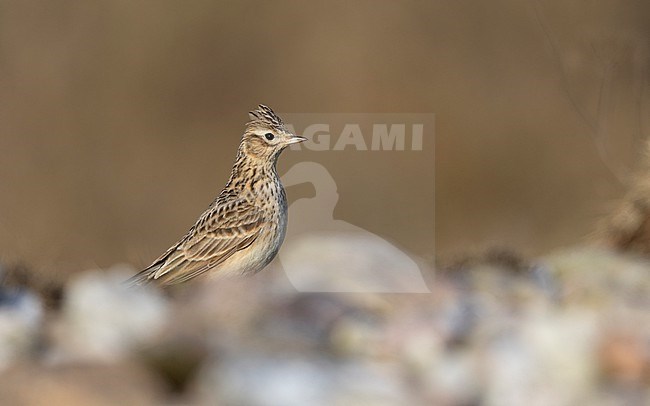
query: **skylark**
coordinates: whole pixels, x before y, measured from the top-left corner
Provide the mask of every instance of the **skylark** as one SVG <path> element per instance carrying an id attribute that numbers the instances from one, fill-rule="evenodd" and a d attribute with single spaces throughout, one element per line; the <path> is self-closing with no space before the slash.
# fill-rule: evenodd
<path id="1" fill-rule="evenodd" d="M 256 273 L 268 265 L 276 255 L 284 239 L 287 223 L 287 205 L 285 192 L 276 170 L 276 162 L 281 152 L 289 145 L 307 140 L 286 130 L 281 119 L 267 106 L 259 105 L 257 109 L 249 113 L 251 121 L 247 123 L 237 154 L 230 178 L 222 191 L 186 234 L 148 267 L 137 274 L 128 281 L 133 284 L 142 284 L 152 282 L 168 285 L 181 283 L 206 273 L 212 276 L 241 275 Z"/>

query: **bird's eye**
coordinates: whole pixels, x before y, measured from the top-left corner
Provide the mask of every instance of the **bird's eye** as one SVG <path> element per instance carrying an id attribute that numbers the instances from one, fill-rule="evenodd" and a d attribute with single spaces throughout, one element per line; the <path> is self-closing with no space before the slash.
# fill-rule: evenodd
<path id="1" fill-rule="evenodd" d="M 265 136 L 266 139 L 269 140 L 269 141 L 274 139 L 274 134 L 270 133 L 266 133 Z"/>

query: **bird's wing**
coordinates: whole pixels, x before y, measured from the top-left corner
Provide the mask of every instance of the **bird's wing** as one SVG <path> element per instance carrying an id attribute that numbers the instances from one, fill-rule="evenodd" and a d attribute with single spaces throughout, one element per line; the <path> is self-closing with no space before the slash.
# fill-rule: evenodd
<path id="1" fill-rule="evenodd" d="M 226 202 L 215 202 L 214 206 L 203 214 L 189 232 L 180 242 L 165 253 L 154 264 L 160 263 L 159 267 L 149 275 L 149 279 L 153 279 L 165 284 L 175 284 L 189 280 L 207 271 L 224 261 L 236 252 L 250 246 L 259 235 L 265 223 L 262 213 L 249 202 L 244 200 Z"/>

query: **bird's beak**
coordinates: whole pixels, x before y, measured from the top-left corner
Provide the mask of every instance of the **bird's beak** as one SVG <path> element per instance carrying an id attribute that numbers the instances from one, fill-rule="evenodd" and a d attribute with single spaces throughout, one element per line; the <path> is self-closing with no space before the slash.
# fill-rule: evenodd
<path id="1" fill-rule="evenodd" d="M 307 138 L 293 134 L 292 134 L 288 137 L 287 142 L 288 146 L 289 145 L 306 141 L 307 139 Z"/>

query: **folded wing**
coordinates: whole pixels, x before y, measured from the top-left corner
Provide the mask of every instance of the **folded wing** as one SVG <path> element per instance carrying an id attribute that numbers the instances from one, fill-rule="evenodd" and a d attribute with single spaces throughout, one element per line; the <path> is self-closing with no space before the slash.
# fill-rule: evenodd
<path id="1" fill-rule="evenodd" d="M 206 211 L 183 239 L 173 246 L 150 266 L 134 277 L 132 282 L 137 284 L 154 280 L 166 285 L 181 283 L 198 276 L 217 266 L 237 252 L 250 246 L 258 237 L 265 223 L 261 212 L 249 202 L 244 200 L 236 200 L 221 204 L 217 201 L 211 210 Z"/>

